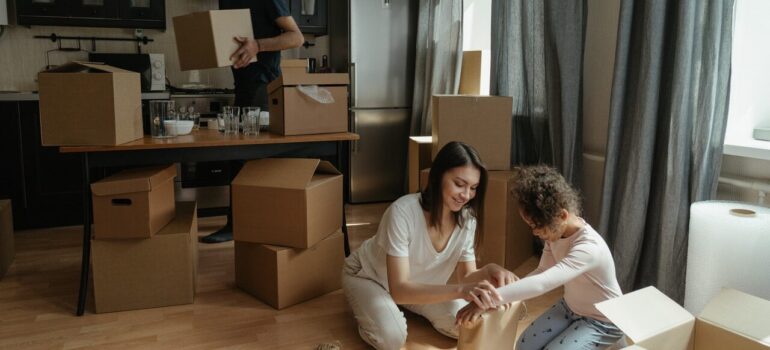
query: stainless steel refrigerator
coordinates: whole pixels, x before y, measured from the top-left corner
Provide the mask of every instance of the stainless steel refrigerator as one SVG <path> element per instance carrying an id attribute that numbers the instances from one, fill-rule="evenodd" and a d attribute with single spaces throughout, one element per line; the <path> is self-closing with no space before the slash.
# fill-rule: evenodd
<path id="1" fill-rule="evenodd" d="M 393 200 L 405 193 L 406 164 L 412 100 L 417 9 L 418 1 L 402 0 L 332 0 L 330 4 L 329 23 L 330 47 L 330 66 L 338 72 L 349 72 L 351 80 L 350 91 L 350 129 L 360 135 L 360 140 L 351 143 L 349 153 L 349 202 L 356 203 Z"/>

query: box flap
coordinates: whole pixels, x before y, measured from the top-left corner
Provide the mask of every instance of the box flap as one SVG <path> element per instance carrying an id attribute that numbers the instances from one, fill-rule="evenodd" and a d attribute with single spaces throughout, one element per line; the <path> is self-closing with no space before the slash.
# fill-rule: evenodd
<path id="1" fill-rule="evenodd" d="M 308 60 L 306 59 L 284 59 L 280 61 L 280 67 L 283 68 L 303 68 L 307 69 L 308 65 Z"/>
<path id="2" fill-rule="evenodd" d="M 685 349 L 688 342 L 694 326 L 694 317 L 678 304 L 653 287 L 647 287 L 610 300 L 595 304 L 596 308 L 615 324 L 619 328 L 635 343 L 654 343 L 658 344 L 662 343 L 660 338 L 677 338 L 671 340 L 682 340 L 683 335 Z M 672 346 L 667 349 L 676 349 Z"/>
<path id="3" fill-rule="evenodd" d="M 91 189 L 94 195 L 101 196 L 105 196 L 126 193 L 149 191 L 154 187 L 176 176 L 176 169 L 174 165 L 165 165 L 163 166 L 157 166 L 134 169 L 125 170 L 91 184 Z"/>
<path id="4" fill-rule="evenodd" d="M 80 72 L 91 69 L 111 73 L 127 73 L 138 74 L 138 73 L 110 66 L 103 63 L 97 62 L 93 62 L 73 61 L 45 71 L 43 72 L 48 73 L 71 73 Z"/>
<path id="5" fill-rule="evenodd" d="M 280 158 L 266 158 L 247 162 L 232 182 L 233 185 L 257 186 L 264 187 L 296 189 L 304 189 L 313 176 L 320 163 L 320 159 Z"/>
<path id="6" fill-rule="evenodd" d="M 270 93 L 283 86 L 310 85 L 345 85 L 349 84 L 349 77 L 347 73 L 309 73 L 297 70 L 287 70 L 282 72 L 282 75 L 268 84 L 268 92 Z"/>
<path id="7" fill-rule="evenodd" d="M 320 162 L 315 172 L 316 173 L 320 174 L 324 174 L 341 175 L 341 174 L 330 162 L 326 161 L 320 161 Z"/>
<path id="8" fill-rule="evenodd" d="M 728 288 L 721 291 L 717 296 L 710 300 L 698 318 L 698 319 L 715 325 L 759 342 L 770 347 L 770 301 L 738 291 L 738 290 Z"/>

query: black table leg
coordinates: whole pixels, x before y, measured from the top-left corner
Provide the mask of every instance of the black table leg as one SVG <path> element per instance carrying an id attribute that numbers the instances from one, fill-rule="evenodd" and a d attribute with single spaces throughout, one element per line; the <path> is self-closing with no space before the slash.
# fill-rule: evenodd
<path id="1" fill-rule="evenodd" d="M 342 217 L 342 230 L 344 238 L 344 253 L 346 257 L 350 255 L 350 249 L 348 231 L 346 223 L 345 204 L 345 199 L 347 191 L 345 184 L 347 180 L 343 179 L 343 190 Z M 337 164 L 338 169 L 344 176 L 348 173 L 346 167 L 347 165 L 344 161 L 345 154 L 345 150 L 344 145 L 346 141 L 337 142 L 336 152 Z"/>
<path id="2" fill-rule="evenodd" d="M 90 183 L 90 170 L 88 158 L 88 153 L 83 153 L 83 159 L 82 163 L 83 171 L 83 185 L 82 189 L 83 195 L 83 238 L 80 285 L 76 316 L 81 316 L 84 314 L 86 301 L 89 275 L 90 255 L 91 233 L 91 206 Z"/>

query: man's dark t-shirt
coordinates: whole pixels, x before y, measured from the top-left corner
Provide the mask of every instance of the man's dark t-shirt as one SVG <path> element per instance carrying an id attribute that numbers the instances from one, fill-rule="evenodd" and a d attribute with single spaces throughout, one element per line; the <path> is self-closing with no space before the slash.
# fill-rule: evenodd
<path id="1" fill-rule="evenodd" d="M 246 8 L 250 10 L 253 30 L 255 39 L 274 37 L 281 34 L 282 30 L 275 24 L 275 20 L 280 17 L 287 16 L 291 16 L 284 0 L 219 0 L 219 9 L 239 9 Z M 234 82 L 237 89 L 267 83 L 277 78 L 281 74 L 280 67 L 280 51 L 271 51 L 257 53 L 257 61 L 238 69 L 233 69 Z"/>

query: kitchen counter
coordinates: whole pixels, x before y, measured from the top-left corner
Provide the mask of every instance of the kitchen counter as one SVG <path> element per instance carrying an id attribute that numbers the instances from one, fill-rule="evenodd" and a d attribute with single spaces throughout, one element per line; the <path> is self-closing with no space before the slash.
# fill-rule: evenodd
<path id="1" fill-rule="evenodd" d="M 0 92 L 0 102 L 9 101 L 39 101 L 39 95 L 37 92 L 29 91 L 23 92 Z M 160 99 L 169 99 L 171 94 L 167 91 L 160 91 L 158 92 L 145 92 L 141 94 L 143 100 Z"/>

